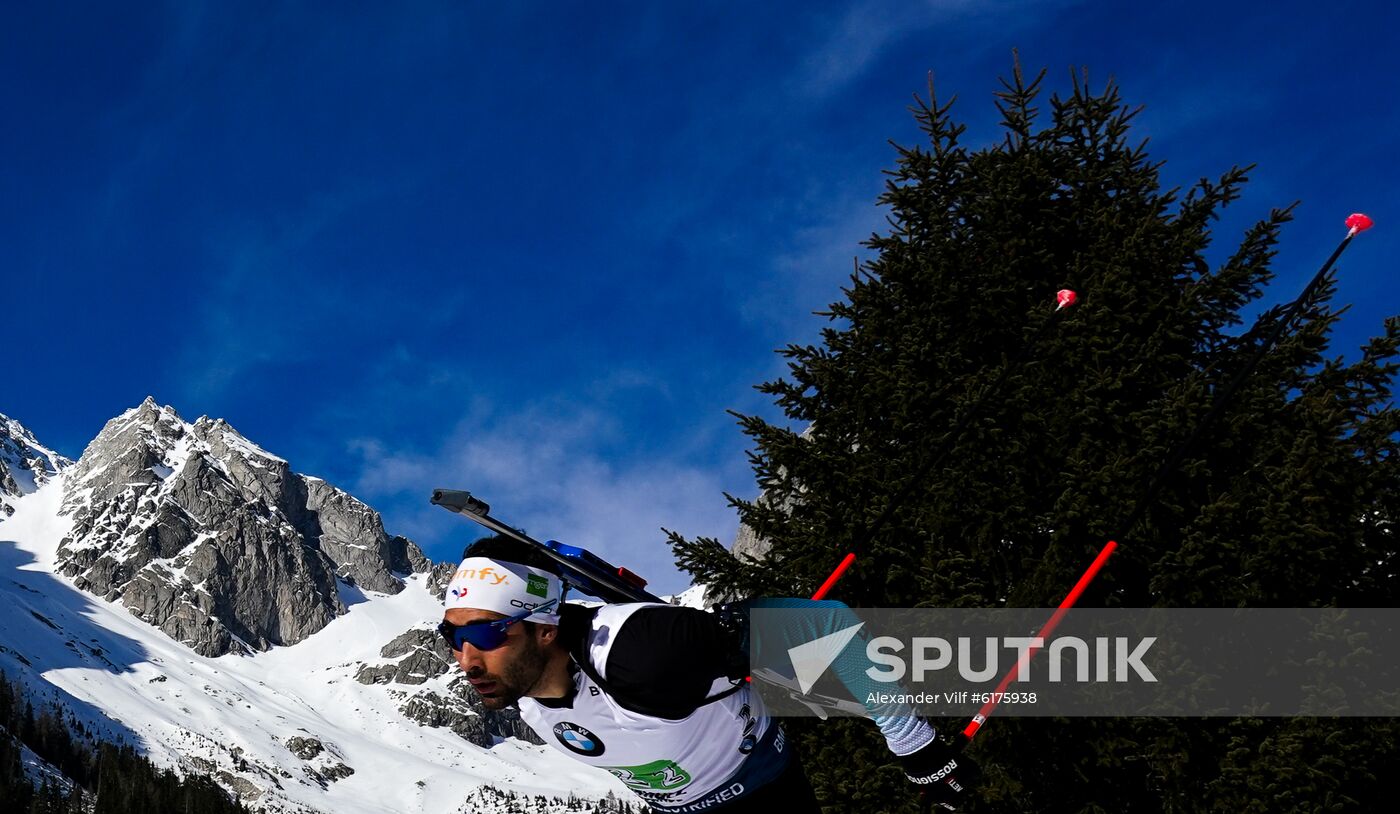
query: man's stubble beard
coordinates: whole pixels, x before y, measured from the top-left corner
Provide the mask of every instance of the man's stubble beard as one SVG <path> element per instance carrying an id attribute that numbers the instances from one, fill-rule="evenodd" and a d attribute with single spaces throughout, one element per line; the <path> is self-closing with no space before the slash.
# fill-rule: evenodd
<path id="1" fill-rule="evenodd" d="M 517 658 L 507 665 L 498 676 L 486 676 L 497 683 L 492 697 L 481 696 L 482 704 L 489 710 L 498 710 L 516 704 L 520 698 L 529 694 L 543 678 L 548 659 L 546 651 L 533 636 L 529 636 L 527 642 L 521 649 Z"/>

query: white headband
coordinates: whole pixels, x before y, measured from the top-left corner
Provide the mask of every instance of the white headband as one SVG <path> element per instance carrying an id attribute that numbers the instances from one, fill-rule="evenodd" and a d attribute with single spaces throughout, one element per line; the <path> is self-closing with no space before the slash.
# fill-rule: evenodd
<path id="1" fill-rule="evenodd" d="M 547 612 L 532 613 L 527 620 L 554 625 L 559 623 L 558 603 L 561 599 L 562 583 L 559 577 L 541 569 L 482 557 L 469 557 L 462 562 L 448 584 L 444 600 L 447 609 L 464 608 L 488 610 L 510 616 L 532 609 L 551 600 L 556 600 Z"/>

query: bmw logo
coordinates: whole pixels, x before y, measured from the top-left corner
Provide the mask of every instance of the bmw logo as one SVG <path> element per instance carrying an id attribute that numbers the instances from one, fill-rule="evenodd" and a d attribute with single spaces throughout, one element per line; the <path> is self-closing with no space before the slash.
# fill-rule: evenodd
<path id="1" fill-rule="evenodd" d="M 602 741 L 593 733 L 580 725 L 568 722 L 563 722 L 555 725 L 553 731 L 556 737 L 563 746 L 573 752 L 588 757 L 595 757 L 603 754 L 605 747 Z"/>

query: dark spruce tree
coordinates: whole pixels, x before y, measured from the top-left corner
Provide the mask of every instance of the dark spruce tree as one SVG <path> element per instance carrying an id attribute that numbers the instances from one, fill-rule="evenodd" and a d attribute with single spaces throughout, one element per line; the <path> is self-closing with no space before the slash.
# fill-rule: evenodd
<path id="1" fill-rule="evenodd" d="M 1131 529 L 1122 527 L 1169 450 L 1184 441 L 1283 310 L 1270 309 L 1246 326 L 1243 311 L 1262 296 L 1289 207 L 1273 211 L 1245 233 L 1236 250 L 1212 266 L 1205 257 L 1220 210 L 1239 197 L 1248 169 L 1235 168 L 1184 191 L 1164 188 L 1115 86 L 1095 91 L 1081 77 L 1040 111 L 1042 75 L 1027 83 L 1018 67 L 997 97 L 1004 137 L 974 150 L 933 90 L 912 109 L 928 141 L 899 151 L 882 197 L 891 229 L 866 242 L 874 251 L 826 313 L 820 344 L 785 347 L 789 376 L 760 386 L 785 413 L 784 423 L 739 415 L 762 498 L 730 499 L 743 523 L 771 546 L 762 560 L 736 559 L 717 540 L 670 537 L 678 561 L 697 579 L 733 596 L 809 594 L 849 549 L 860 558 L 836 594 L 852 606 L 1053 607 L 1110 535 L 1124 544 L 1080 605 L 1137 607 L 1394 606 L 1400 598 L 1394 521 L 1400 508 L 1399 417 L 1390 405 L 1400 327 L 1395 318 L 1349 364 L 1327 356 L 1329 333 L 1339 317 L 1330 283 L 1321 287 L 1210 429 L 1197 440 Z M 1258 719 L 1003 719 L 988 727 L 973 748 L 988 772 L 971 811 L 1382 811 L 1400 729 L 1394 720 Z M 915 811 L 916 800 L 869 723 L 849 720 L 796 726 L 810 777 L 830 811 Z M 1049 316 L 1054 291 L 1066 286 L 1081 292 L 1080 305 L 1038 339 L 1023 363 L 1010 363 Z M 996 380 L 1005 382 L 956 437 L 949 437 Z M 902 493 L 877 535 L 866 532 Z"/>

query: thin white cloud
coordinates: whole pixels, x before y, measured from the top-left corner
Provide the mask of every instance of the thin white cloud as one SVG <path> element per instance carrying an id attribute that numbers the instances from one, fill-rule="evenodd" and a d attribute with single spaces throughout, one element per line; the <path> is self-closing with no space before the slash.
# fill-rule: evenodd
<path id="1" fill-rule="evenodd" d="M 875 190 L 866 189 L 867 195 L 851 194 L 847 197 L 831 197 L 812 202 L 812 209 L 822 208 L 807 215 L 804 223 L 795 226 L 787 235 L 783 246 L 767 258 L 769 272 L 762 287 L 747 285 L 740 303 L 742 317 L 752 322 L 773 322 L 776 318 L 788 337 L 813 335 L 820 320 L 811 311 L 823 310 L 832 302 L 842 298 L 840 287 L 846 285 L 857 259 L 863 260 L 873 256 L 862 244 L 873 232 L 885 229 L 887 211 L 875 204 Z"/>
<path id="2" fill-rule="evenodd" d="M 801 70 L 792 85 L 793 89 L 813 99 L 830 96 L 843 90 L 873 68 L 881 57 L 905 40 L 943 26 L 956 25 L 963 35 L 959 57 L 965 61 L 972 53 L 992 47 L 1003 47 L 1008 35 L 1031 27 L 1079 0 L 926 0 L 919 2 L 904 0 L 866 0 L 849 6 L 838 20 L 818 28 L 820 34 L 803 61 Z M 983 27 L 993 27 L 997 36 L 976 36 Z"/>
<path id="3" fill-rule="evenodd" d="M 888 47 L 939 23 L 973 11 L 985 4 L 972 0 L 931 0 L 927 2 L 902 2 L 898 0 L 867 0 L 849 6 L 843 16 L 827 30 L 825 38 L 815 45 L 804 61 L 804 70 L 800 73 L 798 85 L 807 95 L 820 96 L 836 93 L 864 74 Z"/>
<path id="4" fill-rule="evenodd" d="M 358 439 L 351 450 L 362 461 L 354 492 L 370 500 L 426 495 L 435 487 L 462 487 L 493 504 L 493 514 L 541 539 L 552 537 L 585 547 L 652 580 L 654 589 L 667 592 L 684 588 L 689 578 L 677 573 L 661 527 L 692 535 L 714 536 L 728 543 L 737 529 L 737 520 L 721 494 L 735 485 L 724 480 L 743 473 L 703 468 L 678 459 L 629 456 L 613 458 L 603 451 L 627 429 L 610 416 L 592 408 L 556 409 L 536 404 L 509 415 L 478 414 L 463 421 L 436 449 L 423 453 L 397 451 L 379 439 Z M 395 519 L 395 532 L 439 536 L 441 519 L 425 510 L 420 514 Z"/>

